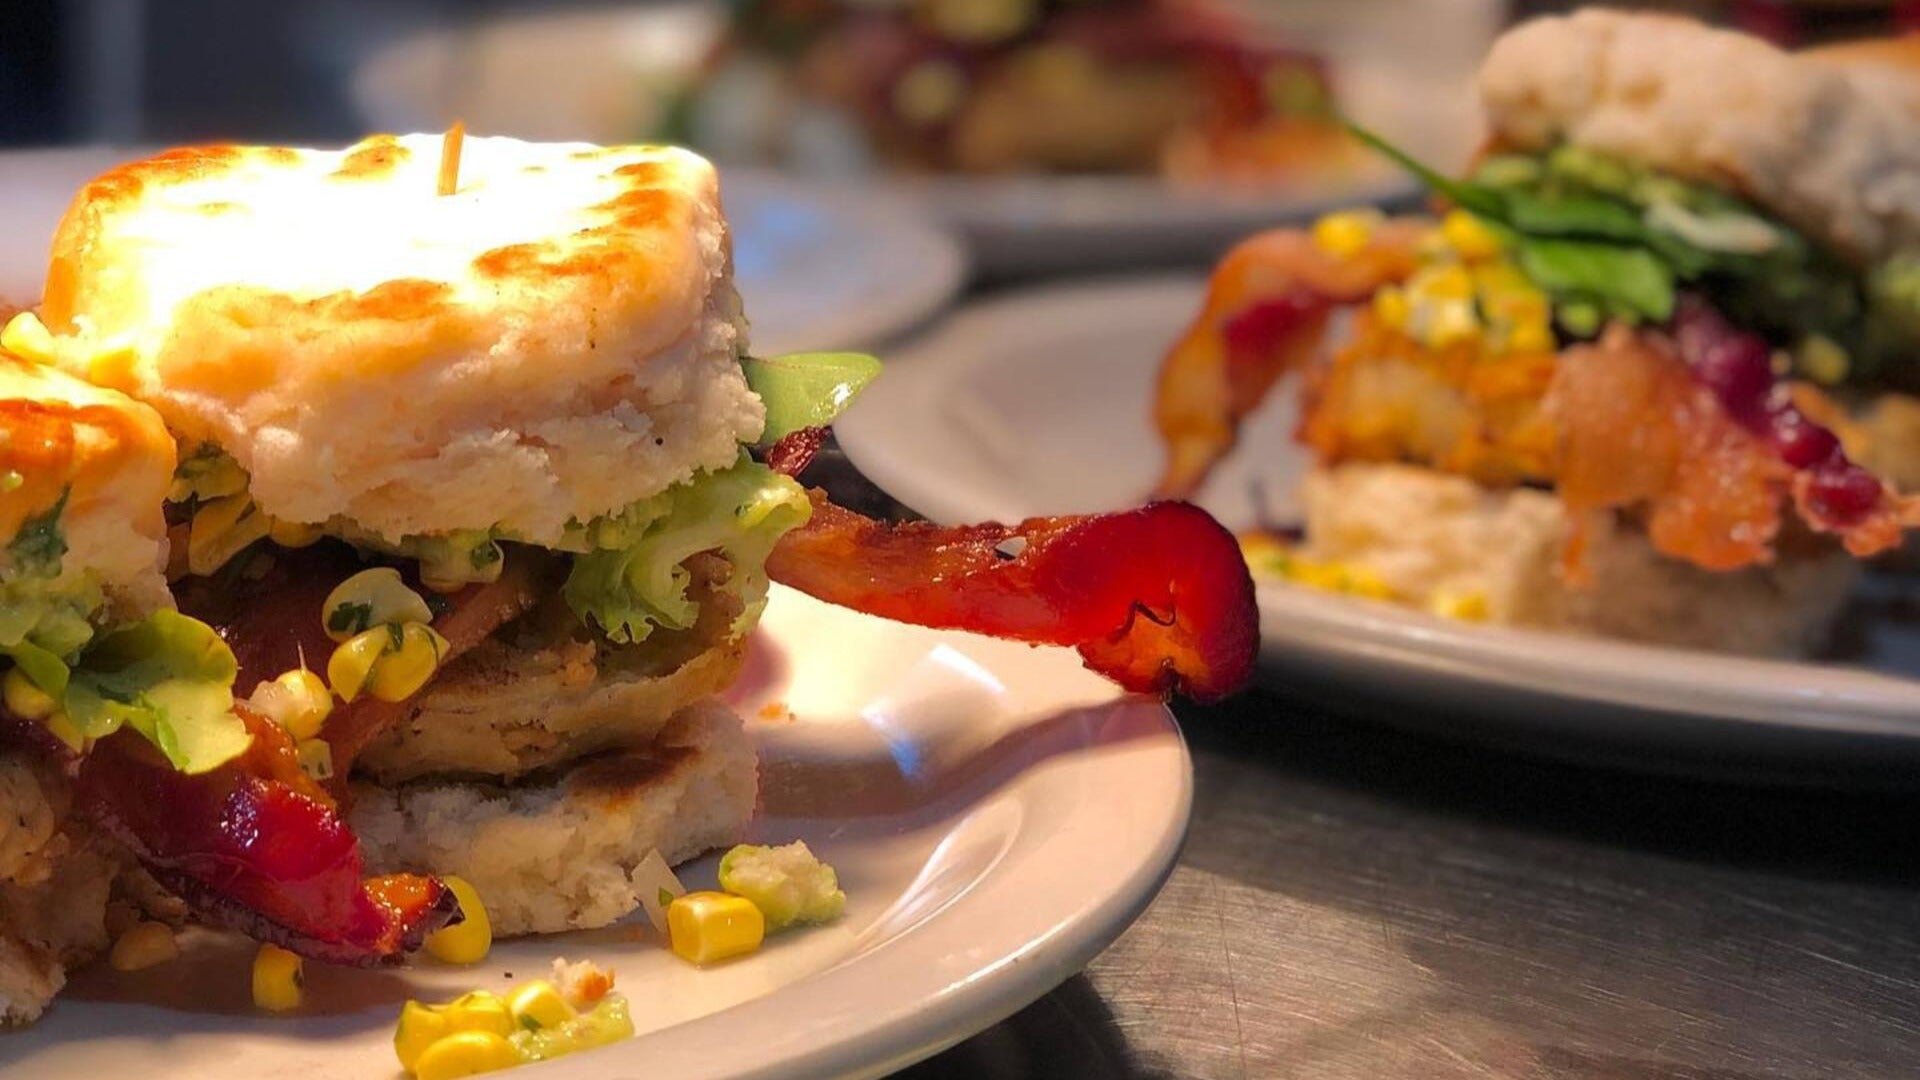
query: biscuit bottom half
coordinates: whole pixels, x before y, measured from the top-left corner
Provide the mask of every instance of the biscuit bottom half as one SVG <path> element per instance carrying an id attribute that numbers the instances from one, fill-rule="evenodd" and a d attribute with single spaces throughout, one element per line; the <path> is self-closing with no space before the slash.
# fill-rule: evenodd
<path id="1" fill-rule="evenodd" d="M 354 783 L 351 820 L 375 872 L 415 871 L 464 876 L 484 898 L 496 936 L 604 927 L 641 906 L 634 870 L 651 850 L 673 865 L 740 838 L 757 800 L 758 774 L 754 745 L 740 718 L 716 699 L 707 698 L 676 711 L 650 742 L 641 747 L 604 750 L 568 764 L 525 774 L 510 781 L 421 779 L 390 787 Z"/>
<path id="2" fill-rule="evenodd" d="M 1634 522 L 1618 515 L 1596 515 L 1581 540 L 1586 581 L 1569 580 L 1565 555 L 1572 521 L 1562 501 L 1549 491 L 1527 488 L 1490 490 L 1464 478 L 1420 467 L 1394 464 L 1350 464 L 1312 469 L 1300 490 L 1307 537 L 1300 554 L 1309 559 L 1366 569 L 1392 598 L 1422 607 L 1438 596 L 1476 596 L 1490 622 L 1664 645 L 1763 656 L 1800 656 L 1824 644 L 1861 569 L 1837 545 L 1809 543 L 1804 551 L 1785 543 L 1776 563 L 1730 572 L 1713 572 L 1660 554 Z"/>

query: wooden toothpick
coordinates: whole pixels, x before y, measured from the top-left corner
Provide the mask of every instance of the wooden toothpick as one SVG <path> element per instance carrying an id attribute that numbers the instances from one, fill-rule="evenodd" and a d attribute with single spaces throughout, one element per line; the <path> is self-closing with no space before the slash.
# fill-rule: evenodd
<path id="1" fill-rule="evenodd" d="M 443 139 L 437 190 L 439 196 L 451 195 L 457 190 L 464 133 L 464 123 L 456 121 L 446 132 Z"/>

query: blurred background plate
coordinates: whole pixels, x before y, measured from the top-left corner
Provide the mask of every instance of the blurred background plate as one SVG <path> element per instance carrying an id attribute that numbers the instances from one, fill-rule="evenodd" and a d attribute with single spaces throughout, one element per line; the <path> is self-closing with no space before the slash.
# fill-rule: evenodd
<path id="1" fill-rule="evenodd" d="M 353 68 L 349 93 L 368 130 L 435 130 L 459 118 L 475 131 L 544 139 L 585 139 L 602 143 L 636 141 L 673 127 L 677 102 L 724 31 L 724 7 L 716 3 L 673 2 L 581 10 L 506 13 L 400 36 L 367 49 Z M 1210 260 L 1237 237 L 1260 228 L 1304 220 L 1341 204 L 1409 201 L 1416 191 L 1398 172 L 1369 157 L 1335 169 L 1320 169 L 1260 183 L 1175 183 L 1149 175 L 908 175 L 841 168 L 832 176 L 835 186 L 905 197 L 964 236 L 977 270 L 996 277 Z M 1334 70 L 1342 108 L 1437 164 L 1463 162 L 1480 136 L 1471 94 L 1461 92 L 1476 60 L 1499 23 L 1500 5 L 1486 0 L 1404 0 L 1349 3 L 1303 0 L 1295 4 L 1236 4 L 1273 38 L 1306 46 Z"/>
<path id="2" fill-rule="evenodd" d="M 1911 581 L 1884 578 L 1868 584 L 1850 621 L 1844 664 L 1753 660 L 1462 623 L 1408 609 L 1271 582 L 1259 584 L 1264 666 L 1270 678 L 1352 699 L 1383 698 L 1409 707 L 1383 709 L 1382 717 L 1451 734 L 1469 733 L 1555 752 L 1610 756 L 1656 767 L 1806 778 L 1859 770 L 1910 770 L 1920 763 L 1920 681 L 1900 673 L 1920 670 L 1920 633 L 1910 605 Z M 841 446 L 859 469 L 900 501 L 933 519 L 952 522 L 1114 509 L 1137 503 L 1157 476 L 1162 454 L 1149 415 L 1151 386 L 1163 351 L 1198 309 L 1203 282 L 1182 276 L 1039 288 L 960 309 L 923 338 L 891 354 L 887 370 L 835 427 Z M 1213 477 L 1199 501 L 1233 528 L 1295 521 L 1291 492 L 1310 459 L 1291 439 L 1294 395 L 1282 391 L 1246 425 L 1239 449 Z"/>
<path id="3" fill-rule="evenodd" d="M 722 191 L 734 236 L 736 279 L 751 318 L 753 348 L 766 355 L 802 350 L 872 347 L 912 328 L 945 306 L 965 282 L 965 258 L 958 243 L 902 201 L 854 194 L 780 176 L 745 170 L 727 172 Z M 9 241 L 0 247 L 0 302 L 26 304 L 38 300 L 51 234 L 78 184 L 138 152 L 89 148 L 0 153 L 0 229 Z"/>
<path id="4" fill-rule="evenodd" d="M 1337 177 L 1305 177 L 1256 190 L 1179 187 L 1151 177 L 1115 176 L 949 177 L 890 180 L 885 188 L 916 200 L 965 239 L 974 263 L 982 274 L 999 278 L 1172 265 L 1209 259 L 1249 233 L 1281 225 L 1303 223 L 1328 212 L 1358 204 L 1405 205 L 1418 198 L 1419 189 L 1391 166 L 1371 163 L 1351 174 Z"/>

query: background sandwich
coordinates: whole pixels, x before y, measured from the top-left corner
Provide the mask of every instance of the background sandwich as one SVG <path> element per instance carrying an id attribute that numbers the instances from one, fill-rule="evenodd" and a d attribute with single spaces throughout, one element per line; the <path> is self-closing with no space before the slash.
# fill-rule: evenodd
<path id="1" fill-rule="evenodd" d="M 1455 207 L 1439 222 L 1389 222 L 1370 214 L 1334 215 L 1309 234 L 1274 233 L 1245 242 L 1216 272 L 1206 309 L 1167 359 L 1157 417 L 1171 452 L 1164 493 L 1190 492 L 1232 442 L 1234 426 L 1286 369 L 1308 375 L 1300 436 L 1320 458 L 1304 489 L 1305 545 L 1265 556 L 1277 570 L 1459 615 L 1762 654 L 1804 652 L 1823 638 L 1863 557 L 1892 548 L 1920 518 L 1920 506 L 1867 464 L 1868 443 L 1842 405 L 1914 379 L 1920 293 L 1912 289 L 1920 198 L 1915 119 L 1875 80 L 1683 20 L 1591 11 L 1521 25 L 1495 45 L 1480 78 L 1493 144 L 1467 181 L 1452 181 L 1397 155 Z M 1321 351 L 1332 312 L 1355 311 L 1345 344 Z"/>

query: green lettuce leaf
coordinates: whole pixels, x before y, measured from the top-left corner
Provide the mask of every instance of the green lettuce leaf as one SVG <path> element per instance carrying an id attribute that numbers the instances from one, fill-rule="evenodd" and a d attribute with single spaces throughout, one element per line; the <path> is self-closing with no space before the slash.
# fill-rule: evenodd
<path id="1" fill-rule="evenodd" d="M 812 511 L 805 492 L 795 481 L 743 456 L 733 467 L 693 479 L 622 513 L 618 529 L 585 528 L 589 535 L 619 534 L 623 546 L 599 548 L 576 556 L 562 595 L 581 620 L 597 625 L 614 643 L 643 642 L 656 628 L 685 629 L 692 626 L 699 612 L 687 595 L 689 576 L 682 564 L 690 555 L 719 550 L 734 567 L 726 587 L 741 598 L 744 611 L 734 630 L 743 634 L 758 618 L 768 591 L 764 562 L 782 535 L 806 522 Z"/>
<path id="2" fill-rule="evenodd" d="M 880 360 L 860 353 L 795 353 L 767 359 L 743 357 L 741 362 L 748 384 L 765 404 L 767 417 L 761 444 L 770 444 L 799 429 L 828 426 L 881 370 Z"/>
<path id="3" fill-rule="evenodd" d="M 153 743 L 177 770 L 190 774 L 203 773 L 245 752 L 251 737 L 233 710 L 232 684 L 238 672 L 234 654 L 209 626 L 176 612 L 162 610 L 137 623 L 99 638 L 69 673 L 63 703 L 73 724 L 88 738 L 99 738 L 126 725 Z"/>
<path id="4" fill-rule="evenodd" d="M 1516 260 L 1521 271 L 1539 287 L 1555 297 L 1599 299 L 1612 315 L 1631 321 L 1640 318 L 1662 323 L 1671 317 L 1675 301 L 1675 280 L 1668 265 L 1646 249 L 1582 241 L 1526 237 L 1517 245 Z"/>

